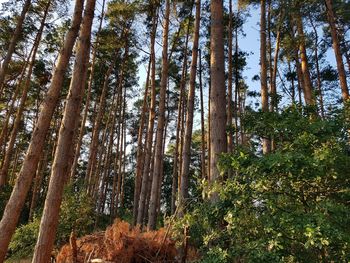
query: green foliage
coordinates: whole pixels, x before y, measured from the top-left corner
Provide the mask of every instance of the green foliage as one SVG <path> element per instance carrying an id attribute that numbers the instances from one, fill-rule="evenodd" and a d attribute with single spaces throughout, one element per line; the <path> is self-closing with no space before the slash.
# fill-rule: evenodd
<path id="1" fill-rule="evenodd" d="M 204 262 L 231 262 L 235 261 L 246 262 L 346 262 L 350 260 L 350 212 L 349 208 L 350 192 L 349 166 L 350 160 L 342 115 L 338 114 L 328 120 L 323 120 L 303 114 L 296 108 L 288 108 L 280 114 L 263 116 L 259 113 L 250 113 L 249 120 L 252 125 L 248 128 L 253 139 L 273 131 L 277 147 L 274 152 L 263 156 L 252 147 L 248 149 L 237 149 L 235 153 L 222 156 L 220 166 L 223 173 L 229 172 L 230 178 L 213 186 L 221 199 L 215 204 L 208 202 L 199 205 L 179 222 L 180 226 L 184 224 L 190 225 L 191 242 L 202 249 Z"/>
<path id="2" fill-rule="evenodd" d="M 56 245 L 59 247 L 68 241 L 73 227 L 79 237 L 92 231 L 93 223 L 93 205 L 91 200 L 85 192 L 75 193 L 71 187 L 66 187 L 64 197 L 61 207 L 59 224 L 56 236 Z M 40 223 L 40 216 L 36 216 L 32 221 L 17 228 L 9 246 L 10 252 L 10 259 L 20 259 L 28 257 L 33 253 L 39 231 Z"/>

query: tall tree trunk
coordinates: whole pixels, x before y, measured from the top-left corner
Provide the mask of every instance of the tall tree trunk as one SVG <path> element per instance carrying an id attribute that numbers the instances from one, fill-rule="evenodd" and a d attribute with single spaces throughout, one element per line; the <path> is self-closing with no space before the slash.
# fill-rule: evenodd
<path id="1" fill-rule="evenodd" d="M 92 139 L 90 145 L 88 163 L 86 173 L 87 192 L 91 194 L 92 186 L 94 185 L 93 180 L 96 165 L 96 161 L 100 131 L 101 124 L 103 115 L 105 111 L 106 98 L 108 89 L 109 79 L 110 76 L 114 67 L 115 62 L 113 61 L 109 67 L 105 75 L 102 91 L 100 96 L 99 103 L 98 112 L 94 122 L 95 123 L 93 131 Z"/>
<path id="2" fill-rule="evenodd" d="M 232 81 L 233 73 L 233 54 L 232 48 L 233 50 L 232 31 L 233 14 L 232 7 L 232 0 L 229 0 L 229 15 L 228 36 L 228 82 L 227 103 L 227 122 L 228 132 L 227 143 L 228 147 L 227 151 L 232 153 L 233 149 L 233 139 L 232 122 L 233 118 L 232 113 L 233 113 L 232 106 L 232 101 L 233 97 L 232 93 L 233 87 Z"/>
<path id="3" fill-rule="evenodd" d="M 301 66 L 302 74 L 304 81 L 303 89 L 304 93 L 305 102 L 307 105 L 314 106 L 315 104 L 315 100 L 312 87 L 312 83 L 310 75 L 308 60 L 306 50 L 305 42 L 305 38 L 302 19 L 299 10 L 295 15 L 296 23 L 299 39 L 299 46 L 301 62 Z"/>
<path id="4" fill-rule="evenodd" d="M 145 207 L 147 196 L 148 185 L 149 179 L 149 175 L 150 165 L 152 157 L 153 133 L 154 128 L 155 112 L 156 97 L 155 62 L 155 42 L 157 26 L 158 16 L 158 7 L 157 7 L 154 15 L 152 21 L 151 44 L 150 51 L 151 49 L 151 100 L 149 109 L 148 122 L 148 127 L 145 144 L 145 155 L 141 187 L 140 196 L 138 207 L 137 225 L 142 226 L 144 217 Z"/>
<path id="5" fill-rule="evenodd" d="M 20 16 L 18 17 L 16 27 L 11 39 L 10 42 L 6 55 L 1 65 L 0 70 L 0 98 L 2 95 L 5 84 L 4 82 L 8 67 L 9 63 L 10 63 L 18 41 L 20 36 L 21 36 L 23 25 L 26 15 L 31 5 L 31 0 L 26 0 L 23 6 Z"/>
<path id="6" fill-rule="evenodd" d="M 339 39 L 336 27 L 335 16 L 333 9 L 332 2 L 331 0 L 325 0 L 326 7 L 327 11 L 327 16 L 330 27 L 332 39 L 332 44 L 336 59 L 339 78 L 341 88 L 342 92 L 342 97 L 345 104 L 349 98 L 349 92 L 347 84 L 346 75 L 346 74 L 342 58 L 342 52 L 341 54 Z"/>
<path id="7" fill-rule="evenodd" d="M 265 112 L 269 112 L 268 97 L 267 72 L 266 46 L 266 0 L 261 0 L 260 2 L 261 6 L 260 29 L 260 63 L 261 67 L 260 71 L 261 89 L 261 95 L 262 111 Z M 271 150 L 271 142 L 269 138 L 265 137 L 262 139 L 263 145 L 263 153 L 266 154 L 270 152 Z"/>
<path id="8" fill-rule="evenodd" d="M 186 118 L 185 134 L 184 139 L 184 145 L 182 155 L 183 160 L 181 170 L 181 177 L 180 194 L 179 203 L 181 211 L 183 211 L 185 205 L 189 195 L 188 191 L 189 181 L 189 173 L 191 153 L 190 154 L 191 148 L 192 136 L 193 124 L 194 108 L 196 77 L 197 68 L 198 50 L 199 37 L 200 19 L 200 14 L 201 4 L 200 0 L 196 0 L 196 9 L 195 24 L 193 40 L 192 57 L 190 75 L 190 79 L 188 97 L 187 103 Z"/>
<path id="9" fill-rule="evenodd" d="M 239 143 L 239 134 L 238 119 L 240 115 L 239 112 L 238 101 L 239 103 L 239 62 L 238 64 L 239 56 L 238 37 L 238 25 L 236 25 L 235 28 L 235 63 L 236 61 L 235 70 L 235 96 L 234 107 L 235 127 L 235 142 L 237 147 Z M 240 15 L 239 11 L 239 8 L 238 6 L 237 14 L 237 18 L 238 20 Z"/>
<path id="10" fill-rule="evenodd" d="M 137 149 L 136 158 L 137 158 L 136 163 L 135 184 L 134 189 L 134 193 L 133 216 L 133 226 L 135 226 L 137 222 L 137 216 L 139 199 L 140 195 L 142 178 L 142 174 L 144 159 L 144 152 L 143 135 L 145 127 L 145 123 L 147 107 L 147 103 L 148 93 L 150 81 L 151 57 L 150 57 L 148 65 L 147 75 L 146 79 L 144 95 L 143 102 L 140 119 L 138 133 Z"/>
<path id="11" fill-rule="evenodd" d="M 178 104 L 178 115 L 176 127 L 176 139 L 174 153 L 173 171 L 172 178 L 172 193 L 171 210 L 171 214 L 174 214 L 176 209 L 177 190 L 178 186 L 179 170 L 178 168 L 179 152 L 181 138 L 180 134 L 182 126 L 183 120 L 183 102 L 185 90 L 185 86 L 187 77 L 187 69 L 188 61 L 187 57 L 189 36 L 190 24 L 188 24 L 186 38 L 184 48 L 183 50 L 184 56 L 180 84 L 180 92 Z"/>
<path id="12" fill-rule="evenodd" d="M 65 183 L 68 178 L 70 169 L 69 164 L 74 152 L 73 144 L 74 136 L 78 127 L 79 116 L 86 79 L 90 48 L 91 32 L 94 14 L 96 0 L 87 0 L 82 26 L 77 47 L 77 51 L 74 65 L 72 78 L 63 117 L 60 128 L 57 148 L 53 162 L 48 191 L 45 202 L 44 209 L 41 221 L 38 239 L 36 244 L 32 262 L 48 262 L 54 243 L 58 223 L 60 207 Z"/>
<path id="13" fill-rule="evenodd" d="M 165 111 L 166 93 L 168 73 L 168 38 L 169 28 L 170 6 L 170 0 L 166 0 L 165 15 L 163 25 L 164 23 L 163 34 L 163 40 L 162 63 L 162 67 L 160 89 L 159 107 L 158 114 L 157 130 L 156 135 L 155 158 L 153 177 L 152 184 L 151 195 L 148 214 L 149 215 L 147 228 L 150 230 L 154 230 L 156 226 L 156 218 L 157 196 L 158 187 L 161 176 L 161 164 L 163 157 L 163 137 L 165 122 Z"/>
<path id="14" fill-rule="evenodd" d="M 45 138 L 50 126 L 51 119 L 58 101 L 64 78 L 65 73 L 71 56 L 74 43 L 78 34 L 80 25 L 81 23 L 84 0 L 76 0 L 71 27 L 68 32 L 55 69 L 53 75 L 50 88 L 46 96 L 42 106 L 40 112 L 30 144 L 21 169 L 18 175 L 17 180 L 9 200 L 5 208 L 3 216 L 0 223 L 0 233 L 2 233 L 0 237 L 0 262 L 3 262 L 7 251 L 10 240 L 14 232 L 23 206 L 37 168 L 41 153 L 45 143 Z"/>
<path id="15" fill-rule="evenodd" d="M 200 101 L 201 121 L 201 174 L 202 172 L 201 177 L 202 179 L 206 179 L 206 167 L 205 158 L 206 152 L 205 133 L 205 122 L 204 117 L 205 119 L 204 112 L 204 105 L 203 92 L 202 73 L 202 61 L 201 57 L 202 57 L 201 53 L 201 49 L 199 49 L 199 81 L 200 97 Z"/>
<path id="16" fill-rule="evenodd" d="M 313 29 L 315 36 L 314 50 L 315 58 L 315 63 L 317 75 L 317 86 L 319 98 L 319 104 L 321 113 L 321 117 L 324 118 L 324 107 L 323 98 L 322 85 L 320 68 L 319 63 L 318 46 L 319 48 L 318 34 L 317 29 L 313 22 L 313 20 L 310 16 L 310 23 Z"/>
<path id="17" fill-rule="evenodd" d="M 92 55 L 90 70 L 90 74 L 89 78 L 86 98 L 84 111 L 82 120 L 81 121 L 80 130 L 75 151 L 73 163 L 72 165 L 70 179 L 74 179 L 74 177 L 80 154 L 80 149 L 82 144 L 82 140 L 84 135 L 85 130 L 85 126 L 88 114 L 89 106 L 90 106 L 91 92 L 93 81 L 95 70 L 96 59 L 97 51 L 99 44 L 99 40 L 100 32 L 102 28 L 102 26 L 104 15 L 105 0 L 103 0 L 101 9 L 102 11 L 100 18 L 99 26 L 96 35 L 95 46 L 94 44 Z"/>
<path id="18" fill-rule="evenodd" d="M 223 4 L 222 0 L 211 0 L 211 18 L 210 61 L 211 86 L 210 99 L 210 143 L 211 147 L 210 158 L 210 181 L 214 182 L 219 180 L 220 173 L 217 166 L 220 154 L 227 151 L 227 141 L 225 125 L 227 119 L 226 114 L 226 105 L 225 82 L 224 48 L 223 29 Z M 214 203 L 219 199 L 216 193 L 212 195 L 211 199 Z"/>
<path id="19" fill-rule="evenodd" d="M 27 97 L 31 82 L 31 78 L 35 62 L 36 55 L 38 50 L 45 24 L 46 19 L 48 14 L 51 3 L 49 0 L 46 5 L 40 27 L 37 34 L 35 39 L 33 52 L 30 64 L 29 65 L 28 72 L 25 81 L 23 89 L 21 98 L 19 104 L 15 118 L 9 141 L 4 160 L 0 173 L 0 187 L 6 183 L 8 171 L 12 157 L 13 149 L 15 145 L 17 134 L 19 130 Z"/>

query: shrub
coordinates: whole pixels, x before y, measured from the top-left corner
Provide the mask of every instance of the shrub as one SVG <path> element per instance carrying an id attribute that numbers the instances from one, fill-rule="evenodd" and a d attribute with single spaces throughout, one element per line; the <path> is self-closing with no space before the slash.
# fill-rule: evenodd
<path id="1" fill-rule="evenodd" d="M 72 230 L 74 228 L 77 235 L 82 235 L 91 231 L 93 226 L 93 218 L 94 218 L 92 201 L 85 192 L 74 192 L 71 186 L 68 186 L 65 190 L 63 201 L 61 207 L 59 223 L 55 243 L 59 247 L 69 240 L 69 237 Z M 20 259 L 30 257 L 33 253 L 39 231 L 40 223 L 40 216 L 35 216 L 33 221 L 18 227 L 10 243 L 9 249 L 11 259 Z"/>
<path id="2" fill-rule="evenodd" d="M 217 191 L 221 200 L 214 204 L 207 201 L 199 205 L 179 222 L 180 226 L 185 223 L 190 225 L 191 242 L 201 248 L 204 262 L 340 262 L 350 261 L 350 212 L 349 205 L 350 195 L 349 188 L 350 184 L 349 169 L 350 160 L 345 133 L 347 129 L 343 124 L 341 115 L 325 120 L 304 116 L 295 109 L 288 109 L 281 114 L 269 115 L 270 121 L 255 123 L 251 120 L 264 118 L 261 113 L 249 115 L 251 125 L 249 129 L 253 139 L 258 139 L 272 129 L 277 147 L 274 152 L 263 156 L 253 147 L 246 149 L 238 149 L 232 154 L 226 154 L 221 157 L 220 167 L 223 174 L 229 174 L 230 178 L 216 184 L 209 191 Z"/>

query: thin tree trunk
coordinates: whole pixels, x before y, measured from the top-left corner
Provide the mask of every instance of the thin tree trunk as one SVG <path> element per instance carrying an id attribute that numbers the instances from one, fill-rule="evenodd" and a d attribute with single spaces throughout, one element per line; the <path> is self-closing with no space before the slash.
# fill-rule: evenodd
<path id="1" fill-rule="evenodd" d="M 90 48 L 91 32 L 94 14 L 96 0 L 87 0 L 83 21 L 78 44 L 73 73 L 63 117 L 61 124 L 56 152 L 52 168 L 48 191 L 45 202 L 44 209 L 41 221 L 38 239 L 35 248 L 32 262 L 48 262 L 54 243 L 58 223 L 59 213 L 65 183 L 68 178 L 70 169 L 69 164 L 74 152 L 72 145 L 78 125 L 80 110 L 82 102 L 82 95 L 84 91 L 86 79 Z"/>
<path id="2" fill-rule="evenodd" d="M 183 152 L 182 153 L 182 160 L 181 175 L 180 196 L 179 201 L 180 211 L 183 212 L 183 210 L 189 195 L 188 191 L 189 183 L 189 173 L 191 153 L 192 132 L 193 128 L 194 104 L 195 96 L 196 74 L 197 70 L 198 50 L 199 39 L 200 17 L 200 12 L 201 4 L 200 0 L 196 0 L 196 9 L 195 24 L 193 40 L 192 57 L 190 75 L 189 90 L 188 95 L 186 115 L 186 121 Z M 179 214 L 181 216 L 182 213 Z"/>
<path id="3" fill-rule="evenodd" d="M 84 112 L 82 120 L 81 120 L 79 136 L 78 135 L 77 143 L 75 151 L 73 163 L 72 165 L 70 179 L 74 179 L 75 172 L 77 167 L 78 161 L 80 155 L 80 151 L 85 130 L 85 126 L 88 114 L 89 106 L 90 106 L 91 92 L 93 81 L 95 70 L 96 59 L 97 51 L 99 44 L 99 37 L 102 26 L 104 15 L 105 0 L 103 0 L 102 3 L 102 12 L 100 18 L 99 26 L 96 34 L 96 38 L 95 45 L 93 48 L 90 70 L 90 74 L 89 78 L 86 98 Z"/>
<path id="4" fill-rule="evenodd" d="M 233 139 L 232 122 L 233 118 L 232 113 L 233 113 L 232 106 L 232 102 L 233 94 L 232 96 L 233 85 L 232 81 L 233 69 L 233 54 L 232 48 L 233 50 L 232 31 L 233 14 L 232 7 L 232 0 L 229 0 L 229 15 L 228 36 L 228 83 L 227 104 L 227 124 L 228 130 L 227 143 L 228 147 L 227 151 L 232 153 L 233 149 Z"/>
<path id="5" fill-rule="evenodd" d="M 240 114 L 239 113 L 238 100 L 239 102 L 239 69 L 238 62 L 239 56 L 238 37 L 238 25 L 236 25 L 235 28 L 235 63 L 236 61 L 235 70 L 235 98 L 234 105 L 235 129 L 235 142 L 237 147 L 239 143 L 239 135 L 238 118 Z M 237 19 L 239 19 L 240 13 L 239 14 L 239 9 L 238 7 L 237 14 Z"/>
<path id="6" fill-rule="evenodd" d="M 324 107 L 323 98 L 322 85 L 320 69 L 319 63 L 318 46 L 319 45 L 318 38 L 318 34 L 317 29 L 312 20 L 313 20 L 310 16 L 310 23 L 313 29 L 315 36 L 314 50 L 315 56 L 315 63 L 317 75 L 317 85 L 319 96 L 319 100 L 321 115 L 322 118 L 324 118 Z"/>
<path id="7" fill-rule="evenodd" d="M 185 89 L 185 85 L 187 77 L 187 72 L 188 58 L 187 60 L 188 47 L 190 24 L 188 24 L 186 38 L 184 47 L 183 51 L 184 57 L 182 66 L 182 70 L 180 84 L 180 92 L 178 104 L 178 115 L 176 127 L 176 139 L 174 153 L 173 171 L 172 182 L 172 193 L 171 210 L 171 214 L 174 214 L 176 209 L 177 189 L 178 185 L 179 171 L 178 167 L 179 153 L 180 141 L 182 137 L 180 133 L 183 121 L 183 101 Z"/>
<path id="8" fill-rule="evenodd" d="M 330 27 L 332 39 L 332 44 L 336 59 L 339 78 L 341 88 L 342 92 L 342 97 L 345 104 L 349 98 L 349 92 L 347 84 L 346 75 L 346 74 L 342 58 L 342 54 L 340 48 L 339 38 L 337 32 L 335 19 L 335 15 L 333 10 L 332 1 L 330 0 L 325 0 L 326 7 L 327 11 L 327 16 Z"/>
<path id="9" fill-rule="evenodd" d="M 109 67 L 105 75 L 102 91 L 100 96 L 99 103 L 98 112 L 94 122 L 95 123 L 93 131 L 92 139 L 90 145 L 88 162 L 87 166 L 86 175 L 87 190 L 90 195 L 92 193 L 91 192 L 93 184 L 93 179 L 95 171 L 97 151 L 98 149 L 98 141 L 100 133 L 100 127 L 105 109 L 106 99 L 109 81 L 109 78 L 111 74 L 114 67 L 115 62 L 113 61 Z"/>
<path id="10" fill-rule="evenodd" d="M 136 165 L 135 184 L 134 189 L 134 193 L 133 216 L 133 226 L 135 226 L 137 222 L 138 205 L 140 196 L 142 177 L 142 173 L 144 161 L 144 151 L 143 136 L 145 125 L 146 114 L 147 108 L 147 103 L 148 93 L 150 81 L 149 82 L 150 77 L 151 61 L 151 56 L 149 60 L 146 81 L 144 95 L 142 108 L 139 125 L 138 134 L 137 150 L 136 157 L 137 155 Z"/>
<path id="11" fill-rule="evenodd" d="M 299 11 L 298 11 L 295 18 L 296 20 L 297 29 L 299 38 L 299 45 L 301 62 L 301 66 L 302 74 L 304 81 L 303 89 L 304 93 L 305 102 L 307 105 L 314 106 L 315 104 L 315 100 L 314 95 L 312 89 L 312 84 L 309 69 L 308 59 L 307 57 L 305 43 L 305 37 L 303 28 L 302 19 Z"/>
<path id="12" fill-rule="evenodd" d="M 211 85 L 210 100 L 210 143 L 211 147 L 210 158 L 210 179 L 211 183 L 218 181 L 220 176 L 220 173 L 217 166 L 220 154 L 227 151 L 227 139 L 225 125 L 227 119 L 226 114 L 226 105 L 225 82 L 224 48 L 223 29 L 223 4 L 221 0 L 211 0 L 211 19 L 210 60 Z M 212 202 L 216 202 L 218 200 L 218 196 L 215 192 L 211 197 Z"/>
<path id="13" fill-rule="evenodd" d="M 5 84 L 4 81 L 5 81 L 5 77 L 7 72 L 9 63 L 10 63 L 18 41 L 20 36 L 21 36 L 23 24 L 27 13 L 31 5 L 31 0 L 26 0 L 24 4 L 20 15 L 17 20 L 16 28 L 13 34 L 5 57 L 1 65 L 0 70 L 0 98 L 2 95 Z"/>
<path id="14" fill-rule="evenodd" d="M 267 74 L 267 70 L 266 47 L 266 0 L 261 0 L 260 2 L 261 6 L 260 29 L 260 58 L 261 70 L 260 74 L 261 86 L 261 95 L 262 111 L 264 112 L 268 112 L 269 110 L 268 97 Z M 266 154 L 270 152 L 271 150 L 271 142 L 269 138 L 265 137 L 264 136 L 262 140 L 263 146 L 263 153 Z"/>
<path id="15" fill-rule="evenodd" d="M 3 216 L 0 223 L 0 233 L 2 233 L 0 237 L 0 262 L 4 261 L 10 240 L 14 232 L 23 206 L 28 192 L 32 183 L 32 179 L 36 171 L 40 156 L 45 143 L 45 138 L 49 128 L 51 119 L 58 101 L 63 82 L 64 76 L 72 53 L 72 49 L 79 31 L 79 28 L 81 23 L 84 0 L 77 0 L 75 6 L 71 27 L 66 36 L 64 44 L 59 57 L 57 65 L 53 74 L 51 86 L 46 96 L 41 109 L 29 147 L 10 198 L 5 208 Z"/>
<path id="16" fill-rule="evenodd" d="M 36 55 L 38 50 L 43 31 L 45 26 L 45 22 L 48 14 L 50 5 L 52 4 L 50 0 L 46 5 L 42 20 L 41 19 L 41 24 L 35 39 L 33 52 L 30 64 L 29 65 L 27 76 L 25 80 L 21 98 L 19 104 L 15 118 L 9 141 L 4 160 L 0 173 L 0 187 L 5 184 L 6 184 L 8 171 L 12 157 L 13 149 L 15 145 L 15 141 L 19 130 L 27 97 L 31 82 L 31 77 L 35 62 Z"/>
<path id="17" fill-rule="evenodd" d="M 205 122 L 204 117 L 205 119 L 204 112 L 204 104 L 203 93 L 202 74 L 202 61 L 201 57 L 202 57 L 201 53 L 201 49 L 199 49 L 199 82 L 200 96 L 200 100 L 201 120 L 201 174 L 202 172 L 201 177 L 203 179 L 207 179 L 206 176 L 206 172 L 205 153 L 206 149 L 205 138 Z"/>
<path id="18" fill-rule="evenodd" d="M 165 122 L 165 109 L 166 93 L 168 73 L 168 40 L 169 28 L 170 6 L 170 0 L 166 0 L 165 15 L 163 25 L 164 23 L 163 34 L 163 40 L 162 63 L 162 67 L 160 88 L 158 117 L 156 137 L 155 156 L 155 160 L 154 167 L 152 184 L 151 195 L 148 214 L 148 224 L 147 226 L 148 230 L 154 230 L 156 226 L 156 218 L 157 196 L 158 187 L 161 176 L 161 164 L 163 157 L 162 151 L 163 147 L 163 138 Z"/>
<path id="19" fill-rule="evenodd" d="M 137 221 L 137 225 L 142 226 L 143 224 L 144 215 L 147 196 L 148 184 L 150 177 L 149 173 L 150 169 L 150 165 L 152 157 L 152 149 L 154 128 L 155 112 L 156 97 L 155 66 L 155 42 L 157 26 L 158 14 L 158 6 L 156 10 L 152 20 L 151 45 L 151 65 L 152 63 L 151 70 L 151 100 L 149 109 L 148 124 L 148 128 L 145 145 L 145 158 L 144 163 L 142 180 L 138 210 Z"/>

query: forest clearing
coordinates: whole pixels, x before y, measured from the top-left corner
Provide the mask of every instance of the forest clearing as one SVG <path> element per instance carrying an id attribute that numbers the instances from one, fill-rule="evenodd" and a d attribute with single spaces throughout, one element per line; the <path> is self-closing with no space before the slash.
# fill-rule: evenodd
<path id="1" fill-rule="evenodd" d="M 188 262 L 216 263 L 243 262 L 350 262 L 350 106 L 349 95 L 350 73 L 350 0 L 344 0 L 100 0 L 0 0 L 0 262 L 66 263 L 105 262 L 133 263 Z"/>

